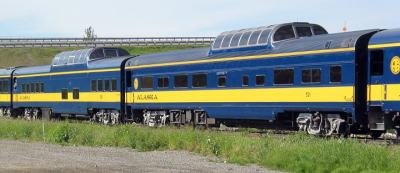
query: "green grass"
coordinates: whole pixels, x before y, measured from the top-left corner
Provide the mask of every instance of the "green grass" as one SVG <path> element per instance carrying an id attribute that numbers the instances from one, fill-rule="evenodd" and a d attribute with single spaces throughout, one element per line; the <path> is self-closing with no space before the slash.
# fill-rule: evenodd
<path id="1" fill-rule="evenodd" d="M 65 48 L 61 47 L 62 48 L 0 48 L 0 68 L 19 66 L 24 66 L 43 65 L 50 64 L 51 60 L 53 59 L 55 55 L 63 51 L 82 49 L 83 48 L 69 47 Z M 135 47 L 122 47 L 131 53 L 129 54 L 136 55 L 161 52 L 162 52 L 180 49 L 184 49 L 197 47 L 199 46 L 192 46 L 183 45 L 179 46 L 157 46 Z"/>
<path id="2" fill-rule="evenodd" d="M 292 172 L 388 172 L 398 172 L 400 168 L 400 152 L 399 147 L 368 144 L 361 143 L 351 139 L 326 139 L 314 137 L 299 133 L 290 135 L 280 136 L 276 135 L 254 136 L 245 131 L 235 133 L 197 130 L 186 128 L 177 129 L 172 127 L 158 128 L 151 128 L 131 125 L 109 126 L 85 123 L 51 122 L 36 121 L 32 122 L 20 120 L 0 119 L 0 139 L 5 139 L 35 141 L 42 141 L 49 143 L 67 145 L 102 146 L 127 147 L 141 151 L 162 150 L 186 150 L 208 156 L 216 156 L 231 163 L 246 164 L 256 164 L 270 168 Z"/>

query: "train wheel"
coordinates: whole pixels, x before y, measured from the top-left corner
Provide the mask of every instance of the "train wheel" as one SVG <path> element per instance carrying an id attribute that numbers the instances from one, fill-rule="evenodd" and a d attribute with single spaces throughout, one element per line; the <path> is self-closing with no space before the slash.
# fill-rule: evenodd
<path id="1" fill-rule="evenodd" d="M 381 131 L 371 131 L 369 135 L 370 135 L 372 139 L 377 139 L 384 133 Z"/>

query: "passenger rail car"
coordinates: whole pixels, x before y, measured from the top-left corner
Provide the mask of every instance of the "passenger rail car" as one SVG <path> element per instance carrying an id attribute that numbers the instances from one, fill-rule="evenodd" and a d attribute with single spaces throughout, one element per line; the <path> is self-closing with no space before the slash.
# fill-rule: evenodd
<path id="1" fill-rule="evenodd" d="M 324 28 L 316 24 L 296 22 L 224 32 L 217 37 L 211 47 L 136 56 L 129 56 L 125 50 L 114 48 L 95 48 L 62 53 L 56 56 L 51 65 L 45 66 L 12 68 L 0 70 L 0 105 L 2 114 L 17 114 L 32 118 L 40 116 L 46 117 L 67 115 L 82 116 L 108 124 L 123 121 L 133 121 L 153 126 L 168 124 L 180 124 L 190 123 L 201 125 L 220 124 L 244 126 L 274 125 L 280 127 L 286 126 L 306 131 L 311 134 L 332 135 L 332 134 L 369 133 L 374 137 L 393 127 L 392 117 L 400 113 L 400 80 L 398 76 L 400 72 L 400 29 L 384 30 L 376 29 L 332 34 L 328 34 Z"/>

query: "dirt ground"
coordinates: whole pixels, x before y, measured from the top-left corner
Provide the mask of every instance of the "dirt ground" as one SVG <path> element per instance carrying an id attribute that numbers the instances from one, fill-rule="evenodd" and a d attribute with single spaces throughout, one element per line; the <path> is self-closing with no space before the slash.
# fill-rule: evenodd
<path id="1" fill-rule="evenodd" d="M 209 158 L 200 156 L 184 151 L 164 151 L 138 152 L 130 149 L 118 148 L 107 148 L 63 146 L 38 143 L 0 140 L 0 173 L 5 172 L 26 172 L 39 173 L 54 172 L 58 173 L 85 172 L 89 173 L 94 172 L 179 172 L 196 172 L 201 173 L 212 172 L 219 173 L 254 172 L 258 173 L 265 172 L 271 173 L 276 171 L 269 170 L 256 166 L 242 166 L 231 164 L 227 164 L 222 161 L 215 158 Z"/>

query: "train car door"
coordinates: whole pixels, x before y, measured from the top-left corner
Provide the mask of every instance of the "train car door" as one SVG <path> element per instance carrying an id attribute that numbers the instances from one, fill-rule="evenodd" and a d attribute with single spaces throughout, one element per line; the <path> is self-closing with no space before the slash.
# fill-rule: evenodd
<path id="1" fill-rule="evenodd" d="M 384 51 L 379 49 L 377 50 L 371 50 L 369 54 L 370 56 L 370 61 L 369 74 L 370 76 L 369 83 L 368 98 L 369 102 L 368 102 L 370 107 L 381 107 L 383 104 L 383 102 L 386 98 L 386 88 L 387 90 L 386 84 L 383 79 L 384 63 Z"/>

